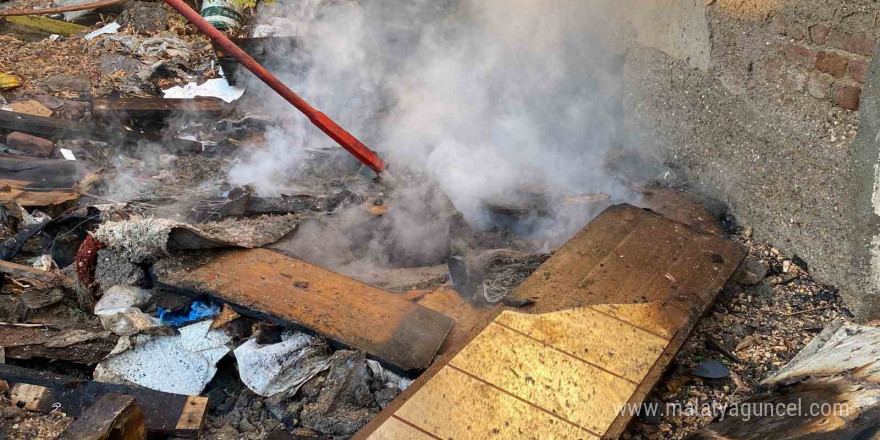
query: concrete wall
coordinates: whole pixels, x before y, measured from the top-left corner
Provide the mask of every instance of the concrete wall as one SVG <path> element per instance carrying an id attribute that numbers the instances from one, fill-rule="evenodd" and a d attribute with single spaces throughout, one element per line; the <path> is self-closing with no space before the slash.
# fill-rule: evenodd
<path id="1" fill-rule="evenodd" d="M 631 2 L 622 10 L 622 30 L 628 37 L 626 69 L 626 114 L 632 143 L 644 146 L 692 186 L 727 203 L 741 224 L 753 227 L 757 238 L 769 240 L 788 254 L 795 254 L 809 263 L 812 274 L 839 287 L 853 312 L 860 318 L 880 318 L 880 256 L 880 216 L 880 192 L 875 191 L 875 167 L 880 159 L 880 93 L 880 66 L 868 71 L 875 42 L 880 37 L 877 22 L 880 6 L 869 0 L 643 0 Z M 861 126 L 859 109 L 864 107 Z"/>

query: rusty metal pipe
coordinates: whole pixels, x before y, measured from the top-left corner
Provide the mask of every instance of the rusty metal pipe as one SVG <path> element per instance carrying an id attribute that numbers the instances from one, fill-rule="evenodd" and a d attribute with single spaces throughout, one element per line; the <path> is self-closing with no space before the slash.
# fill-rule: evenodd
<path id="1" fill-rule="evenodd" d="M 190 7 L 182 0 L 163 0 L 180 13 L 203 33 L 216 43 L 224 52 L 236 59 L 265 83 L 309 118 L 311 122 L 361 162 L 378 174 L 382 174 L 386 167 L 385 162 L 374 152 L 320 111 L 314 108 L 263 67 L 221 32 L 210 24 L 197 12 Z"/>

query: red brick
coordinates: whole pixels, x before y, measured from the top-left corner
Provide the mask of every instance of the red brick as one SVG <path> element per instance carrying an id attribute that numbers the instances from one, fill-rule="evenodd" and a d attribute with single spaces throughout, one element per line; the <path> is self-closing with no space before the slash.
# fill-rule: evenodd
<path id="1" fill-rule="evenodd" d="M 812 42 L 816 44 L 823 45 L 826 43 L 826 38 L 829 31 L 829 27 L 823 24 L 818 24 L 809 28 L 810 37 Z"/>
<path id="2" fill-rule="evenodd" d="M 865 61 L 857 60 L 852 60 L 848 62 L 851 76 L 857 81 L 864 84 L 866 82 L 869 65 L 869 63 Z"/>
<path id="3" fill-rule="evenodd" d="M 861 55 L 871 56 L 875 45 L 874 39 L 864 33 L 851 34 L 834 29 L 830 29 L 827 36 L 827 44 L 836 48 Z"/>
<path id="4" fill-rule="evenodd" d="M 834 101 L 836 105 L 842 108 L 855 111 L 859 109 L 860 101 L 861 88 L 854 86 L 852 86 L 837 84 L 834 91 Z"/>
<path id="5" fill-rule="evenodd" d="M 813 67 L 815 63 L 817 54 L 815 51 L 801 45 L 793 44 L 781 44 L 780 49 L 783 53 L 786 59 L 792 62 L 808 67 Z"/>
<path id="6" fill-rule="evenodd" d="M 842 56 L 833 53 L 823 52 L 819 52 L 815 64 L 815 68 L 821 72 L 829 74 L 837 78 L 844 77 L 848 63 L 848 59 Z"/>
<path id="7" fill-rule="evenodd" d="M 7 145 L 11 148 L 33 156 L 44 157 L 49 157 L 54 150 L 54 144 L 52 141 L 27 134 L 19 132 L 12 132 L 7 137 Z"/>

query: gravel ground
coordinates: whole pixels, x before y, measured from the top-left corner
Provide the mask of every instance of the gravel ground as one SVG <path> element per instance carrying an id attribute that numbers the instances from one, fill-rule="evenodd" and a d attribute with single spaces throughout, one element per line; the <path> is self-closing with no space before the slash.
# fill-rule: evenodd
<path id="1" fill-rule="evenodd" d="M 768 276 L 754 286 L 743 286 L 730 281 L 718 297 L 714 306 L 698 324 L 694 332 L 676 357 L 670 368 L 647 401 L 669 409 L 652 415 L 644 413 L 635 418 L 621 439 L 628 440 L 682 439 L 708 424 L 724 410 L 701 411 L 705 408 L 721 408 L 744 401 L 761 390 L 759 382 L 782 367 L 828 324 L 837 319 L 851 317 L 834 287 L 821 284 L 811 278 L 803 261 L 781 254 L 779 250 L 766 243 L 754 242 L 748 230 L 733 239 L 749 247 L 750 256 L 769 263 Z M 718 359 L 730 368 L 730 375 L 727 379 L 705 380 L 693 376 L 694 369 L 701 361 Z M 726 349 L 741 362 L 734 361 L 722 354 Z M 670 408 L 683 408 L 677 414 Z M 690 407 L 699 411 L 686 411 Z"/>

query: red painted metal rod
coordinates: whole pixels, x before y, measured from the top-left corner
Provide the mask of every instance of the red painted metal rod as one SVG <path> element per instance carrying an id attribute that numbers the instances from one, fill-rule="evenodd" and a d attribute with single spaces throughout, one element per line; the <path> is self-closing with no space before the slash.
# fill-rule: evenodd
<path id="1" fill-rule="evenodd" d="M 213 41 L 227 54 L 235 58 L 250 71 L 309 118 L 311 122 L 344 148 L 361 162 L 379 175 L 387 168 L 385 162 L 374 152 L 324 114 L 310 105 L 236 45 L 182 0 L 163 0 L 180 13 Z"/>

